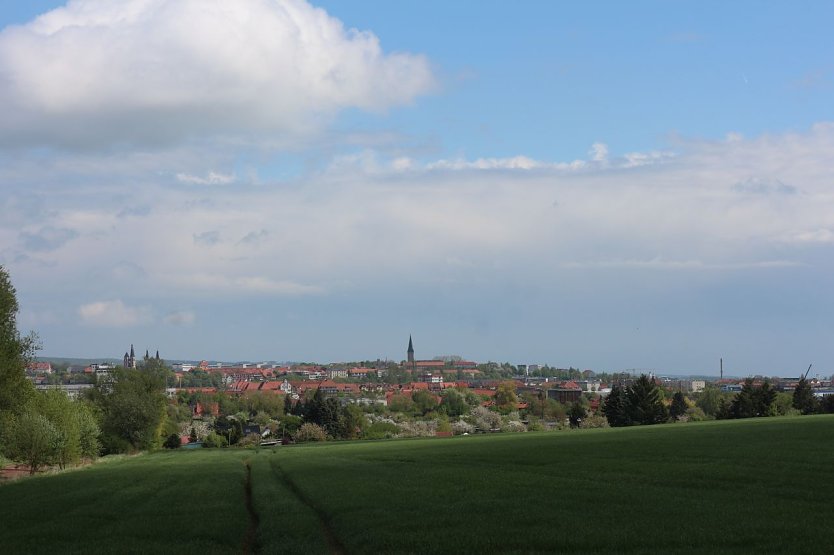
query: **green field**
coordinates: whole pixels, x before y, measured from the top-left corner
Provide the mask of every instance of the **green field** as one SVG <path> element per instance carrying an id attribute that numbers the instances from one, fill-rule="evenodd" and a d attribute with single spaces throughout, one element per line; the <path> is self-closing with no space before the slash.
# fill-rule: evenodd
<path id="1" fill-rule="evenodd" d="M 243 553 L 328 553 L 612 553 L 833 553 L 834 535 L 828 529 L 834 515 L 834 415 L 612 429 L 329 444 L 246 450 L 164 452 L 101 463 L 87 469 L 23 480 L 0 487 L 0 549 L 3 553 Z"/>

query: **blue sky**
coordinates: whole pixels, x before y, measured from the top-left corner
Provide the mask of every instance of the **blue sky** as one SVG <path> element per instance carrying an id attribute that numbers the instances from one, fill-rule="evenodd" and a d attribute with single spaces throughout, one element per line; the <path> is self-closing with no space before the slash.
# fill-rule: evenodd
<path id="1" fill-rule="evenodd" d="M 315 360 L 401 359 L 410 332 L 419 356 L 458 354 L 470 358 L 612 370 L 635 368 L 674 373 L 716 373 L 718 357 L 736 374 L 796 374 L 811 362 L 824 376 L 834 373 L 830 317 L 834 212 L 830 160 L 834 139 L 831 3 L 701 2 L 600 2 L 571 5 L 552 2 L 323 2 L 256 0 L 236 3 L 82 0 L 34 21 L 63 2 L 4 3 L 0 9 L 0 220 L 0 263 L 10 270 L 21 301 L 20 327 L 39 331 L 45 356 L 119 356 L 130 342 L 172 358 Z"/>

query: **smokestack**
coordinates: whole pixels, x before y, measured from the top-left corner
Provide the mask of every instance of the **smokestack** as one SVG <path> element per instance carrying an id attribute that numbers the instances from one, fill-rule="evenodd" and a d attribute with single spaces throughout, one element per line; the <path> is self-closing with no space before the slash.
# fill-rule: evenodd
<path id="1" fill-rule="evenodd" d="M 720 379 L 724 380 L 723 379 L 723 358 L 724 357 L 720 358 Z"/>

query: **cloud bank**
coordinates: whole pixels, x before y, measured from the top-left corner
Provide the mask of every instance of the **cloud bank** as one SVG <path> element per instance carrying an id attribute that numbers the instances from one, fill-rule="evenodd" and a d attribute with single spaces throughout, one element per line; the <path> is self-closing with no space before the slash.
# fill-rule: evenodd
<path id="1" fill-rule="evenodd" d="M 154 144 L 205 136 L 269 136 L 277 140 L 307 135 L 339 110 L 350 107 L 379 112 L 408 102 L 434 88 L 434 78 L 425 57 L 403 53 L 384 54 L 374 34 L 345 28 L 341 22 L 302 0 L 122 0 L 72 0 L 66 6 L 46 13 L 27 25 L 4 28 L 0 36 L 0 143 L 7 146 L 40 145 L 99 148 L 126 143 Z M 215 182 L 211 175 L 193 182 Z"/>

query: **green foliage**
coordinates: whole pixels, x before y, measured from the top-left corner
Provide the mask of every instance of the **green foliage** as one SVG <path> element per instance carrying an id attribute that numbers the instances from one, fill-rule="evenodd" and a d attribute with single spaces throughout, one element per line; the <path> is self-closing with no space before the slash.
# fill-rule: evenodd
<path id="1" fill-rule="evenodd" d="M 773 406 L 777 393 L 766 379 L 760 386 L 755 386 L 752 377 L 745 380 L 741 390 L 734 398 L 726 414 L 730 418 L 746 418 L 772 416 L 774 411 Z"/>
<path id="2" fill-rule="evenodd" d="M 625 392 L 626 402 L 626 410 L 629 419 L 633 424 L 650 425 L 666 422 L 668 418 L 668 413 L 663 401 L 663 395 L 655 383 L 647 375 L 643 374 L 628 387 Z"/>
<path id="3" fill-rule="evenodd" d="M 395 437 L 399 432 L 397 425 L 391 422 L 381 421 L 375 421 L 363 429 L 362 436 L 363 439 L 386 439 Z"/>
<path id="4" fill-rule="evenodd" d="M 12 459 L 23 462 L 30 467 L 30 474 L 34 474 L 44 465 L 52 464 L 56 459 L 61 448 L 62 439 L 59 431 L 46 417 L 31 410 L 28 410 L 13 419 L 6 441 L 6 448 L 9 455 Z"/>
<path id="5" fill-rule="evenodd" d="M 327 434 L 324 428 L 316 424 L 307 422 L 303 424 L 296 433 L 295 440 L 300 443 L 309 442 L 322 442 L 327 440 Z"/>
<path id="6" fill-rule="evenodd" d="M 392 396 L 388 405 L 391 412 L 409 413 L 413 411 L 414 405 L 412 398 L 406 395 L 398 394 Z"/>
<path id="7" fill-rule="evenodd" d="M 15 290 L 11 283 L 9 275 L 3 266 L 0 266 L 0 419 L 5 412 L 11 415 L 20 414 L 34 395 L 34 389 L 31 383 L 25 376 L 25 368 L 27 363 L 32 358 L 37 347 L 37 338 L 33 335 L 21 337 L 18 331 L 16 321 L 18 306 Z"/>
<path id="8" fill-rule="evenodd" d="M 619 384 L 615 384 L 606 399 L 603 405 L 603 412 L 608 422 L 611 427 L 621 427 L 630 425 L 631 423 L 627 410 L 625 392 Z"/>
<path id="9" fill-rule="evenodd" d="M 517 403 L 516 387 L 514 382 L 503 382 L 498 387 L 494 399 L 497 407 L 503 412 L 514 410 Z"/>
<path id="10" fill-rule="evenodd" d="M 195 429 L 192 425 L 189 436 L 189 441 L 190 443 L 194 443 L 198 441 L 198 437 Z"/>
<path id="11" fill-rule="evenodd" d="M 176 449 L 180 447 L 181 443 L 180 438 L 178 434 L 172 434 L 167 437 L 163 443 L 163 447 L 167 449 Z"/>
<path id="12" fill-rule="evenodd" d="M 672 419 L 677 419 L 685 415 L 689 407 L 684 396 L 682 392 L 678 391 L 673 396 L 671 405 L 669 410 L 669 414 Z"/>
<path id="13" fill-rule="evenodd" d="M 469 406 L 467 403 L 466 396 L 461 392 L 454 388 L 446 388 L 441 394 L 441 402 L 440 407 L 449 417 L 456 417 L 467 414 L 469 411 Z"/>
<path id="14" fill-rule="evenodd" d="M 114 373 L 114 382 L 109 390 L 102 390 L 98 399 L 103 417 L 102 431 L 106 439 L 103 443 L 108 452 L 134 451 L 152 448 L 159 445 L 162 423 L 165 415 L 164 374 L 159 368 L 141 369 L 127 369 L 119 368 Z"/>
<path id="15" fill-rule="evenodd" d="M 344 439 L 357 439 L 360 435 L 367 422 L 361 408 L 353 404 L 349 404 L 342 409 L 339 417 L 338 428 L 338 437 Z"/>
<path id="16" fill-rule="evenodd" d="M 426 390 L 417 390 L 412 395 L 412 400 L 414 404 L 414 410 L 421 415 L 425 415 L 435 410 L 438 406 L 438 402 L 435 396 Z"/>
<path id="17" fill-rule="evenodd" d="M 210 432 L 203 440 L 203 448 L 218 448 L 227 447 L 228 445 L 227 439 L 225 437 L 214 432 Z"/>
<path id="18" fill-rule="evenodd" d="M 581 403 L 576 402 L 572 404 L 568 414 L 569 421 L 572 428 L 577 428 L 583 422 L 587 415 L 587 411 Z"/>
<path id="19" fill-rule="evenodd" d="M 726 397 L 718 388 L 712 385 L 708 385 L 703 391 L 699 393 L 696 402 L 696 406 L 700 408 L 706 415 L 713 417 L 717 417 L 721 407 L 721 403 Z"/>
<path id="20" fill-rule="evenodd" d="M 794 389 L 792 400 L 792 406 L 800 411 L 803 415 L 812 414 L 818 411 L 819 403 L 814 395 L 810 384 L 803 375 Z"/>

